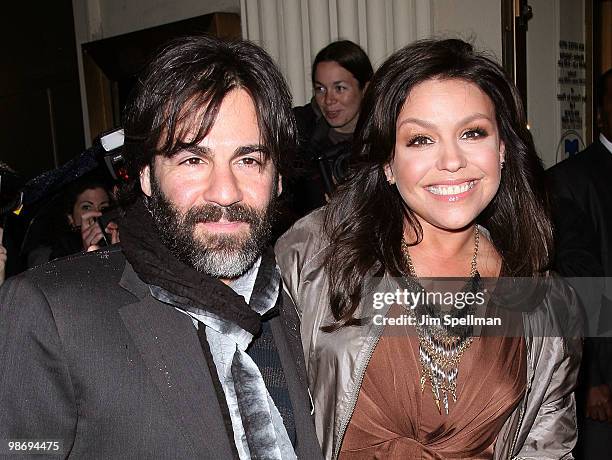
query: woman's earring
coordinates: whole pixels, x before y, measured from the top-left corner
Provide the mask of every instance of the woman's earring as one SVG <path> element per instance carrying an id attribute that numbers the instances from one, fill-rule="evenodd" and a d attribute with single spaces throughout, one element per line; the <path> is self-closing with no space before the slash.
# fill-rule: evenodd
<path id="1" fill-rule="evenodd" d="M 504 170 L 503 169 L 505 164 L 505 160 L 502 160 L 500 165 L 501 167 L 500 169 Z"/>
<path id="2" fill-rule="evenodd" d="M 390 165 L 388 164 L 384 166 L 383 170 L 387 180 L 388 184 L 391 185 L 395 184 L 395 179 Z"/>

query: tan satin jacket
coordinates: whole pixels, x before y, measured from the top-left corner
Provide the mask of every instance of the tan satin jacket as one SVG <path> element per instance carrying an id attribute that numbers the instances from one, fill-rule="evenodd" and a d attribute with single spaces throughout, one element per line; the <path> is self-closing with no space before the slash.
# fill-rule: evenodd
<path id="1" fill-rule="evenodd" d="M 336 459 L 355 406 L 366 367 L 384 328 L 371 323 L 358 327 L 345 327 L 333 333 L 322 332 L 319 328 L 332 322 L 333 318 L 328 305 L 328 285 L 322 264 L 327 247 L 322 228 L 322 209 L 299 221 L 278 241 L 275 250 L 284 281 L 286 293 L 293 302 L 300 320 L 300 329 L 310 392 L 313 400 L 315 427 L 325 458 Z M 498 434 L 494 452 L 494 459 L 572 459 L 571 451 L 577 439 L 574 390 L 582 351 L 582 340 L 575 334 L 570 338 L 560 337 L 555 331 L 560 321 L 581 323 L 577 299 L 572 289 L 559 278 L 551 277 L 542 307 L 522 314 L 528 352 L 526 389 L 524 397 Z M 386 275 L 380 278 L 374 278 L 367 288 L 371 292 L 393 292 L 398 286 L 392 278 Z"/>

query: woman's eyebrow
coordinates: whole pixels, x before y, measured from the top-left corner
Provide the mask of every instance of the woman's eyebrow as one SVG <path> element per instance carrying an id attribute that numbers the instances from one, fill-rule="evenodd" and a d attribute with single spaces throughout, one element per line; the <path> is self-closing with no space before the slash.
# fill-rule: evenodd
<path id="1" fill-rule="evenodd" d="M 343 80 L 332 81 L 332 85 L 342 84 L 346 84 L 346 82 L 347 81 Z M 314 82 L 315 85 L 325 86 L 324 84 L 316 80 Z"/>
<path id="2" fill-rule="evenodd" d="M 434 129 L 437 125 L 428 121 L 421 119 L 413 117 L 409 117 L 407 118 L 403 118 L 398 125 L 398 128 L 405 124 L 410 123 L 416 124 L 428 129 Z M 490 117 L 484 114 L 477 112 L 469 115 L 460 120 L 457 124 L 460 125 L 466 124 L 479 119 L 485 119 L 491 121 Z"/>
<path id="3" fill-rule="evenodd" d="M 413 123 L 428 129 L 432 129 L 436 127 L 437 126 L 433 123 L 417 118 L 411 117 L 407 117 L 409 118 L 403 118 L 398 125 L 398 128 L 404 125 L 404 124 Z"/>

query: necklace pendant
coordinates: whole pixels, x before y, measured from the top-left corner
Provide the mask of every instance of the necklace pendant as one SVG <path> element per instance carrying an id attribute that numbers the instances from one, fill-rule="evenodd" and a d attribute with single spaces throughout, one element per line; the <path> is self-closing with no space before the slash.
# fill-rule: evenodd
<path id="1" fill-rule="evenodd" d="M 443 401 L 446 415 L 449 415 L 449 406 L 448 395 L 446 391 L 444 391 L 443 394 Z"/>
<path id="2" fill-rule="evenodd" d="M 426 379 L 425 375 L 422 375 L 420 379 L 421 392 L 423 393 L 424 391 L 426 380 Z"/>

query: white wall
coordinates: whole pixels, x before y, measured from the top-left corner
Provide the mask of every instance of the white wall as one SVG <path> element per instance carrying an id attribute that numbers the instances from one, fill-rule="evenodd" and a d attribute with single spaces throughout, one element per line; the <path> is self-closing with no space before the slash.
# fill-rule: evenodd
<path id="1" fill-rule="evenodd" d="M 557 99 L 557 93 L 568 91 L 559 85 L 558 80 L 560 73 L 558 65 L 559 55 L 559 40 L 565 40 L 584 43 L 585 31 L 584 0 L 529 0 L 534 16 L 529 22 L 527 37 L 527 104 L 528 120 L 538 153 L 542 159 L 545 167 L 549 167 L 564 158 L 563 143 L 565 139 L 579 139 L 580 148 L 584 148 L 585 136 L 586 111 L 583 103 L 580 110 L 583 116 L 583 128 L 576 130 L 577 136 L 572 135 L 571 130 L 561 128 L 561 112 L 566 108 Z"/>
<path id="2" fill-rule="evenodd" d="M 478 50 L 492 52 L 501 64 L 502 55 L 501 0 L 432 0 L 433 18 L 433 29 L 435 37 L 444 38 L 458 37 L 468 41 L 472 41 Z"/>
<path id="3" fill-rule="evenodd" d="M 557 0 L 530 0 L 533 12 L 533 17 L 529 22 L 529 26 L 527 38 L 527 88 L 528 100 L 527 104 L 528 120 L 538 153 L 547 167 L 554 163 L 554 157 L 559 129 L 558 117 L 557 88 L 557 73 L 559 22 L 559 6 Z"/>
<path id="4" fill-rule="evenodd" d="M 91 145 L 90 132 L 83 72 L 81 45 L 88 42 L 161 25 L 215 12 L 240 12 L 240 0 L 72 0 L 74 19 L 82 105 L 84 117 L 84 128 L 87 146 Z"/>
<path id="5" fill-rule="evenodd" d="M 240 0 L 81 0 L 73 0 L 73 6 L 75 13 L 75 22 L 83 22 L 87 24 L 86 30 L 82 30 L 83 35 L 77 37 L 81 43 L 106 38 L 198 16 L 214 12 L 240 12 Z"/>

